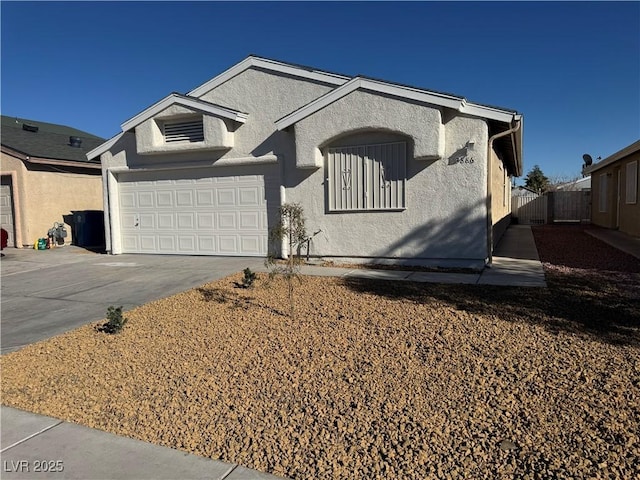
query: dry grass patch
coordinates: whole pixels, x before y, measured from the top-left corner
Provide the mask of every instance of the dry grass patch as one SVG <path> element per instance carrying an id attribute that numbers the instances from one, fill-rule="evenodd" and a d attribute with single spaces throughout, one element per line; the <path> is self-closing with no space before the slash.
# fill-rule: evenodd
<path id="1" fill-rule="evenodd" d="M 286 284 L 278 280 L 266 287 L 262 275 L 252 289 L 233 288 L 240 274 L 125 312 L 129 321 L 122 333 L 112 336 L 100 333 L 90 325 L 2 357 L 2 400 L 4 404 L 264 471 L 299 479 L 410 478 L 538 478 L 597 478 L 607 472 L 620 479 L 636 475 L 640 448 L 637 426 L 640 422 L 640 362 L 638 344 L 614 342 L 563 315 L 548 313 L 559 300 L 553 290 L 421 284 L 307 277 L 296 289 L 297 322 L 284 314 L 288 309 Z"/>

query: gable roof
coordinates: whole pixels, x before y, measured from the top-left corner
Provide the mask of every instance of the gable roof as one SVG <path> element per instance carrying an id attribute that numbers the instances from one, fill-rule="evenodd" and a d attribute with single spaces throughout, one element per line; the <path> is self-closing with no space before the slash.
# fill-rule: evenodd
<path id="1" fill-rule="evenodd" d="M 121 125 L 123 133 L 135 127 L 173 105 L 178 105 L 225 118 L 241 123 L 245 123 L 248 117 L 248 114 L 221 106 L 192 97 L 174 92 L 141 112 Z"/>
<path id="2" fill-rule="evenodd" d="M 591 165 L 590 167 L 585 169 L 585 173 L 592 173 L 617 161 L 630 155 L 640 151 L 640 140 L 635 142 L 617 152 L 595 164 Z"/>
<path id="3" fill-rule="evenodd" d="M 384 81 L 361 76 L 352 77 L 320 70 L 309 67 L 287 63 L 254 55 L 250 55 L 239 63 L 184 95 L 173 93 L 121 125 L 124 131 L 87 154 L 88 158 L 98 156 L 107 151 L 131 128 L 154 115 L 173 102 L 199 106 L 191 108 L 204 109 L 208 104 L 212 108 L 222 109 L 212 113 L 220 116 L 224 112 L 229 115 L 236 115 L 235 121 L 243 121 L 241 112 L 209 103 L 197 98 L 250 68 L 259 68 L 326 84 L 335 87 L 327 93 L 276 121 L 276 129 L 282 130 L 307 117 L 354 91 L 360 89 L 393 96 L 398 98 L 452 109 L 463 114 L 488 119 L 490 134 L 502 133 L 517 125 L 510 135 L 498 139 L 496 144 L 500 150 L 504 150 L 512 167 L 509 169 L 517 176 L 522 175 L 522 116 L 516 111 L 467 101 L 464 97 Z"/>
<path id="4" fill-rule="evenodd" d="M 517 118 L 517 112 L 469 102 L 463 97 L 421 89 L 384 81 L 376 80 L 361 76 L 357 76 L 340 86 L 276 121 L 276 125 L 279 130 L 283 130 L 331 104 L 356 90 L 361 90 L 384 94 L 404 99 L 453 109 L 466 114 L 508 123 Z"/>
<path id="5" fill-rule="evenodd" d="M 245 123 L 248 117 L 248 114 L 196 98 L 174 92 L 152 105 L 125 122 L 121 126 L 122 132 L 116 135 L 105 142 L 97 146 L 86 154 L 87 158 L 92 159 L 98 157 L 103 153 L 107 151 L 127 132 L 171 106 L 178 105 L 231 120 L 240 123 Z"/>
<path id="6" fill-rule="evenodd" d="M 351 77 L 319 70 L 311 67 L 286 63 L 254 55 L 249 55 L 248 57 L 217 76 L 192 90 L 187 94 L 190 96 L 201 96 L 237 75 L 252 67 L 262 68 L 268 70 L 316 81 L 336 86 L 342 85 L 348 81 Z"/>
<path id="7" fill-rule="evenodd" d="M 14 152 L 30 157 L 35 157 L 43 159 L 59 160 L 86 163 L 99 163 L 99 161 L 87 160 L 87 152 L 103 143 L 104 139 L 84 131 L 67 126 L 1 115 L 1 128 L 0 143 Z M 71 147 L 70 142 L 70 136 L 78 137 L 82 140 L 81 147 Z"/>

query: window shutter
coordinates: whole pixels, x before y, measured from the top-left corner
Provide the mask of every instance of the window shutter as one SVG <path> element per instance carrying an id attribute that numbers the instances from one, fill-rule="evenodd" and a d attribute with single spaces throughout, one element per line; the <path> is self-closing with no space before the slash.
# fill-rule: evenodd
<path id="1" fill-rule="evenodd" d="M 199 142 L 204 140 L 203 122 L 201 118 L 197 120 L 174 122 L 168 122 L 164 124 L 164 134 L 166 143 Z"/>
<path id="2" fill-rule="evenodd" d="M 406 142 L 401 142 L 394 143 L 331 148 L 327 151 L 329 209 L 333 211 L 376 210 L 389 210 L 405 208 L 406 154 Z"/>

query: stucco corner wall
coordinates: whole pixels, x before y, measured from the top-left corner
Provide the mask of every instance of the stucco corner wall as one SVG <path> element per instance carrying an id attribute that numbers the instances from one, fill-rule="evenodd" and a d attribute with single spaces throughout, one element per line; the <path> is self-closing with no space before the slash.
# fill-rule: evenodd
<path id="1" fill-rule="evenodd" d="M 401 133 L 411 138 L 414 145 L 414 155 L 415 159 L 431 160 L 442 158 L 444 153 L 445 137 L 441 114 L 438 108 L 420 105 L 364 91 L 355 91 L 295 124 L 296 152 L 296 164 L 298 168 L 320 168 L 323 164 L 322 147 L 345 135 L 366 130 L 374 131 L 376 130 Z"/>
<path id="2" fill-rule="evenodd" d="M 101 175 L 96 169 L 95 174 L 72 172 L 64 172 L 65 166 L 52 170 L 46 167 L 37 165 L 27 168 L 22 160 L 3 154 L 2 159 L 2 169 L 9 167 L 17 170 L 17 185 L 14 186 L 13 195 L 18 197 L 19 211 L 15 215 L 20 217 L 16 224 L 16 229 L 20 228 L 20 235 L 22 246 L 32 246 L 37 239 L 46 237 L 48 231 L 55 222 L 63 223 L 64 216 L 71 215 L 72 211 L 93 210 L 102 210 L 103 204 Z M 71 224 L 65 224 L 69 236 L 64 240 L 67 244 L 73 242 Z"/>

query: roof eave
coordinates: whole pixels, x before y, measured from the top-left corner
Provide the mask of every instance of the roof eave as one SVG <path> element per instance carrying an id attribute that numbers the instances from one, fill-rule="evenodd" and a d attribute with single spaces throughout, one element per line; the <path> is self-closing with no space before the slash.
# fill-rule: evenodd
<path id="1" fill-rule="evenodd" d="M 584 173 L 589 174 L 607 166 L 621 159 L 640 151 L 640 140 L 635 142 L 622 149 L 597 163 L 592 165 L 584 170 Z"/>
<path id="2" fill-rule="evenodd" d="M 390 83 L 361 77 L 355 77 L 348 82 L 285 116 L 275 122 L 277 130 L 283 130 L 289 127 L 358 89 L 384 94 L 404 99 L 445 108 L 449 108 L 464 114 L 511 124 L 516 117 L 520 117 L 516 112 L 467 102 L 465 98 Z"/>
<path id="3" fill-rule="evenodd" d="M 191 98 L 175 93 L 171 93 L 166 97 L 152 105 L 121 125 L 122 131 L 127 131 L 135 127 L 169 107 L 176 104 L 228 119 L 240 123 L 245 123 L 248 117 L 248 114 L 208 103 L 196 98 Z"/>
<path id="4" fill-rule="evenodd" d="M 312 69 L 308 69 L 293 65 L 251 55 L 217 76 L 192 90 L 188 94 L 189 96 L 200 97 L 223 83 L 252 67 L 256 67 L 280 73 L 286 74 L 336 86 L 342 85 L 348 81 L 350 77 L 321 71 Z"/>
<path id="5" fill-rule="evenodd" d="M 99 146 L 94 149 L 90 151 L 86 154 L 88 160 L 90 161 L 95 158 L 100 156 L 111 148 L 126 132 L 121 132 Z"/>
<path id="6" fill-rule="evenodd" d="M 29 163 L 53 165 L 77 167 L 80 168 L 101 169 L 101 165 L 100 162 L 91 162 L 91 160 L 85 162 L 80 160 L 58 159 L 32 156 L 27 153 L 17 150 L 6 145 L 2 145 L 1 148 L 2 152 Z"/>

